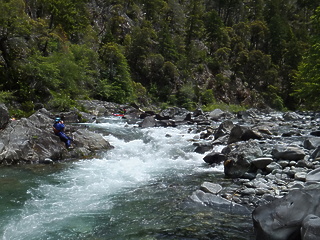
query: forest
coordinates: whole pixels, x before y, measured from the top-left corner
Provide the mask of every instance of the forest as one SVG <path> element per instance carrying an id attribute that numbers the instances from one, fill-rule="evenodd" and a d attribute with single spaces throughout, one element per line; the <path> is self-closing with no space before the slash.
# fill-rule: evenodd
<path id="1" fill-rule="evenodd" d="M 313 0 L 0 0 L 0 101 L 8 106 L 12 114 L 23 116 L 30 114 L 40 107 L 65 111 L 77 106 L 77 99 L 95 99 L 125 104 L 133 103 L 143 106 L 154 104 L 163 107 L 176 105 L 192 110 L 198 107 L 208 109 L 217 104 L 236 105 L 244 107 L 270 107 L 277 110 L 319 110 L 320 90 L 320 2 Z"/>

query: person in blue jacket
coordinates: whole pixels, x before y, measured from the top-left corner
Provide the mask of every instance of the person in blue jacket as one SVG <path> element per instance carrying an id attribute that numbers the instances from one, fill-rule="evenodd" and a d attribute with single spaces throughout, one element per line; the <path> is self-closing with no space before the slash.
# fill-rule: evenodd
<path id="1" fill-rule="evenodd" d="M 53 130 L 55 134 L 55 135 L 59 136 L 60 140 L 64 142 L 66 146 L 67 150 L 69 147 L 70 149 L 71 143 L 73 140 L 73 139 L 66 135 L 64 131 L 65 130 L 65 126 L 62 120 L 58 117 L 55 119 L 55 123 L 53 125 Z"/>

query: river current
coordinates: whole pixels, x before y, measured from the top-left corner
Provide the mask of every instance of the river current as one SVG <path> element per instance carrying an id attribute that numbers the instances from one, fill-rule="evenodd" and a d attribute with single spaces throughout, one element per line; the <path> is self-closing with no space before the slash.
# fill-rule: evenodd
<path id="1" fill-rule="evenodd" d="M 46 240 L 75 239 L 92 240 L 109 239 L 113 240 L 140 239 L 146 240 L 171 239 L 253 239 L 252 222 L 250 216 L 234 215 L 230 213 L 218 211 L 210 207 L 201 205 L 190 200 L 193 191 L 197 190 L 204 181 L 210 181 L 226 186 L 232 181 L 224 178 L 222 166 L 213 168 L 204 163 L 203 159 L 204 155 L 194 152 L 193 139 L 196 133 L 188 133 L 188 125 L 175 128 L 153 128 L 141 129 L 120 119 L 108 118 L 86 126 L 104 135 L 114 148 L 101 154 L 96 159 L 82 159 L 49 165 L 35 165 L 0 167 L 0 239 L 7 240 Z"/>

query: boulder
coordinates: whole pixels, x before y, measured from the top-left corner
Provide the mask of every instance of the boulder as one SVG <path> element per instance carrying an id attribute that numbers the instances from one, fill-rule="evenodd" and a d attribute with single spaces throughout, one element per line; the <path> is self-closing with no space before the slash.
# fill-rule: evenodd
<path id="1" fill-rule="evenodd" d="M 190 113 L 189 111 L 184 108 L 172 107 L 161 111 L 159 114 L 161 117 L 168 118 L 176 120 L 180 120 L 181 121 L 185 119 L 188 113 Z"/>
<path id="2" fill-rule="evenodd" d="M 242 214 L 246 215 L 251 213 L 250 212 L 247 207 L 241 205 L 230 201 L 226 199 L 211 193 L 208 193 L 201 190 L 194 191 L 190 198 L 195 202 L 202 203 L 200 204 L 206 205 L 218 210 L 235 214 Z"/>
<path id="3" fill-rule="evenodd" d="M 314 131 L 313 130 L 310 134 L 310 135 L 318 137 L 320 136 L 320 131 L 318 130 Z"/>
<path id="4" fill-rule="evenodd" d="M 301 120 L 302 118 L 302 116 L 294 112 L 287 112 L 283 114 L 283 119 L 286 121 L 292 121 Z"/>
<path id="5" fill-rule="evenodd" d="M 234 126 L 233 122 L 231 120 L 227 120 L 223 122 L 222 122 L 217 129 L 214 134 L 214 138 L 217 139 L 223 136 L 230 134 L 231 131 Z"/>
<path id="6" fill-rule="evenodd" d="M 320 155 L 320 146 L 318 146 L 312 153 L 310 157 L 312 159 L 318 159 Z"/>
<path id="7" fill-rule="evenodd" d="M 229 144 L 241 141 L 246 141 L 252 139 L 261 139 L 262 137 L 262 135 L 248 127 L 237 125 L 235 125 L 232 129 L 228 140 L 228 144 Z"/>
<path id="8" fill-rule="evenodd" d="M 237 115 L 237 117 L 244 120 L 244 121 L 248 121 L 249 120 L 258 118 L 259 114 L 260 114 L 258 110 L 256 109 L 251 109 L 253 108 L 249 109 L 245 111 L 239 111 Z"/>
<path id="9" fill-rule="evenodd" d="M 212 144 L 206 143 L 195 143 L 192 145 L 196 146 L 196 150 L 195 148 L 194 152 L 202 154 L 208 151 L 212 150 L 213 147 Z"/>
<path id="10" fill-rule="evenodd" d="M 312 214 L 310 214 L 303 220 L 301 230 L 301 239 L 304 240 L 318 240 L 320 235 L 320 217 Z"/>
<path id="11" fill-rule="evenodd" d="M 225 112 L 220 109 L 215 109 L 209 113 L 209 117 L 211 120 L 218 121 L 222 119 L 226 114 Z"/>
<path id="12" fill-rule="evenodd" d="M 203 158 L 204 161 L 210 165 L 215 164 L 219 164 L 223 163 L 226 159 L 226 156 L 223 154 L 219 152 L 212 152 L 208 154 Z"/>
<path id="13" fill-rule="evenodd" d="M 266 166 L 266 171 L 269 173 L 273 172 L 274 170 L 278 170 L 282 169 L 282 166 L 279 164 L 275 162 L 272 162 Z"/>
<path id="14" fill-rule="evenodd" d="M 306 182 L 309 183 L 320 183 L 320 168 L 317 168 L 313 170 L 308 173 L 306 177 Z"/>
<path id="15" fill-rule="evenodd" d="M 285 196 L 279 199 L 277 199 L 267 204 L 257 207 L 252 214 L 253 222 L 256 234 L 256 239 L 263 240 L 278 240 L 297 239 L 301 239 L 300 232 L 304 220 L 309 214 L 320 215 L 320 210 L 319 206 L 320 202 L 320 193 L 319 186 L 314 184 L 314 185 L 302 189 L 292 190 Z"/>
<path id="16" fill-rule="evenodd" d="M 308 150 L 312 149 L 316 149 L 319 145 L 320 147 L 320 138 L 316 137 L 311 137 L 307 139 L 306 139 L 303 144 L 304 148 L 308 149 Z"/>
<path id="17" fill-rule="evenodd" d="M 271 158 L 265 157 L 261 157 L 263 158 L 257 158 L 252 161 L 253 165 L 257 168 L 259 169 L 263 169 L 273 161 L 273 159 Z"/>
<path id="18" fill-rule="evenodd" d="M 146 116 L 143 120 L 139 125 L 139 126 L 143 128 L 154 127 L 157 125 L 156 118 L 155 120 L 154 116 Z"/>
<path id="19" fill-rule="evenodd" d="M 272 154 L 274 158 L 280 160 L 280 159 L 283 160 L 298 161 L 299 160 L 304 159 L 305 155 L 306 155 L 303 149 L 299 147 L 295 146 L 288 146 L 278 145 L 272 150 Z"/>
<path id="20" fill-rule="evenodd" d="M 205 182 L 201 185 L 200 190 L 201 190 L 207 193 L 217 194 L 222 190 L 222 186 L 221 185 L 209 182 Z"/>
<path id="21" fill-rule="evenodd" d="M 257 158 L 261 157 L 263 155 L 262 151 L 257 142 L 251 141 L 246 142 L 242 142 L 238 144 L 234 145 L 230 145 L 222 150 L 222 153 L 227 155 L 227 159 L 224 163 L 224 173 L 228 176 L 234 178 L 242 177 L 245 173 L 250 172 L 255 170 L 252 161 Z"/>
<path id="22" fill-rule="evenodd" d="M 10 122 L 4 130 L 0 132 L 0 164 L 11 164 L 34 163 L 47 162 L 46 158 L 55 161 L 82 157 L 94 154 L 95 151 L 104 149 L 107 150 L 111 148 L 111 145 L 99 134 L 84 129 L 80 129 L 73 133 L 67 132 L 68 135 L 75 139 L 73 143 L 74 149 L 70 150 L 65 149 L 65 144 L 52 132 L 53 116 L 45 109 L 40 109 L 28 118 L 23 118 L 19 120 Z"/>

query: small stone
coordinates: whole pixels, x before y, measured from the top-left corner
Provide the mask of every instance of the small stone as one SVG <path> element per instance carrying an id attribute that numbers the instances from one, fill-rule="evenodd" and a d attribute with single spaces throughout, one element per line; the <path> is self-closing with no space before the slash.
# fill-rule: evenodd
<path id="1" fill-rule="evenodd" d="M 222 189 L 222 186 L 221 185 L 209 182 L 205 182 L 201 185 L 200 189 L 205 192 L 207 193 L 211 193 L 215 194 L 219 193 Z"/>

